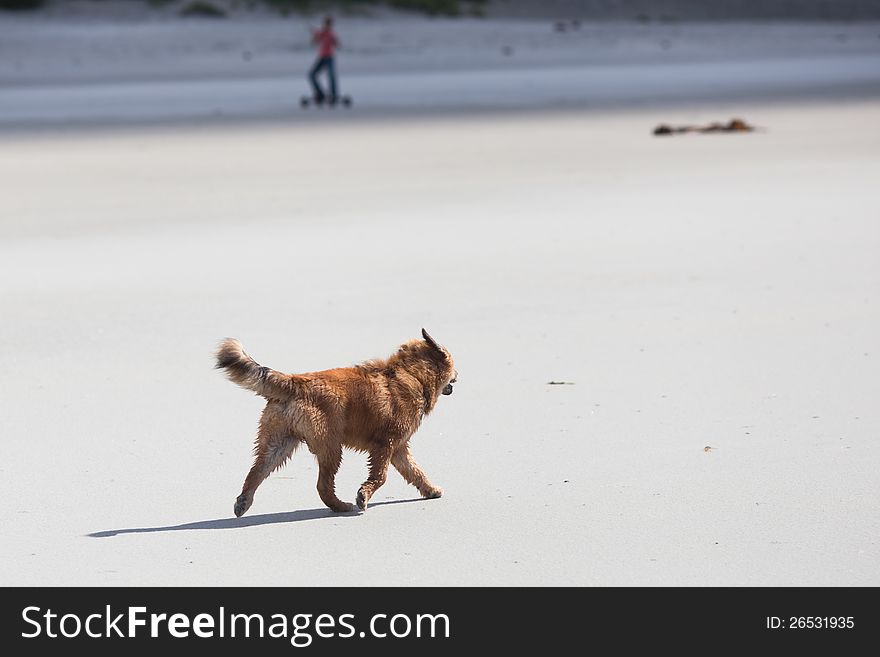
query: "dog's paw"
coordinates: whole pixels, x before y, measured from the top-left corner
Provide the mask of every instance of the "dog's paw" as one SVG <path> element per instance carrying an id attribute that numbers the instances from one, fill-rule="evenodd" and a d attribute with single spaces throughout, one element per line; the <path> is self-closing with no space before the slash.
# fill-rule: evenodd
<path id="1" fill-rule="evenodd" d="M 427 499 L 434 499 L 439 498 L 443 495 L 443 490 L 438 487 L 436 487 L 422 491 L 422 496 Z"/>
<path id="2" fill-rule="evenodd" d="M 366 511 L 368 503 L 363 489 L 359 490 L 357 495 L 356 502 L 357 508 L 362 511 Z"/>
<path id="3" fill-rule="evenodd" d="M 252 503 L 252 499 L 245 495 L 240 495 L 236 500 L 234 507 L 234 513 L 236 517 L 240 517 L 249 509 Z"/>

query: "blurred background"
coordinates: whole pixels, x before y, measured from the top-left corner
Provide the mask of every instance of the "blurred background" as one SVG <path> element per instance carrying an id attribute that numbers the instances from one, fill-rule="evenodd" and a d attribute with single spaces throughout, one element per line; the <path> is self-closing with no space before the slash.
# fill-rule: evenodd
<path id="1" fill-rule="evenodd" d="M 335 14 L 342 47 L 336 64 L 343 92 L 355 97 L 360 114 L 615 106 L 662 102 L 677 103 L 746 93 L 753 97 L 815 96 L 831 90 L 856 96 L 876 87 L 879 4 L 870 0 L 769 0 L 765 1 L 629 0 L 538 1 L 520 0 L 210 0 L 195 2 L 167 0 L 1 0 L 0 5 L 0 84 L 5 89 L 0 107 L 0 127 L 223 118 L 301 118 L 294 109 L 300 95 L 310 93 L 305 76 L 315 56 L 310 33 L 326 13 Z"/>

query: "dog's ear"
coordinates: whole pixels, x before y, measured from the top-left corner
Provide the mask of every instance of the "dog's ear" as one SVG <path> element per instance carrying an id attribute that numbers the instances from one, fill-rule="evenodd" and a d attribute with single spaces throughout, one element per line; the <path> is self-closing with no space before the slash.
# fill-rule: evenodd
<path id="1" fill-rule="evenodd" d="M 427 343 L 431 346 L 438 351 L 442 352 L 443 350 L 439 345 L 427 332 L 423 327 L 421 330 L 422 336 Z"/>

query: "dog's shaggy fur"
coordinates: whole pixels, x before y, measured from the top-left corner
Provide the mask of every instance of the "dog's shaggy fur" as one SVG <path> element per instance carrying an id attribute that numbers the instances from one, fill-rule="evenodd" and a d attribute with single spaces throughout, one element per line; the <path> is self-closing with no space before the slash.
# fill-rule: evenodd
<path id="1" fill-rule="evenodd" d="M 216 367 L 224 370 L 233 382 L 266 398 L 255 446 L 255 459 L 234 506 L 235 516 L 241 516 L 251 506 L 256 489 L 271 473 L 286 462 L 301 442 L 317 457 L 319 468 L 317 488 L 322 501 L 335 512 L 353 511 L 353 506 L 338 499 L 335 492 L 335 476 L 341 463 L 343 446 L 369 454 L 369 475 L 358 491 L 356 502 L 360 510 L 366 510 L 370 497 L 385 482 L 389 463 L 426 498 L 440 498 L 442 490 L 430 482 L 410 454 L 409 441 L 425 415 L 432 411 L 440 394 L 450 394 L 457 375 L 451 355 L 422 329 L 423 340 L 413 340 L 404 344 L 389 359 L 368 361 L 358 366 L 301 374 L 286 374 L 261 366 L 245 353 L 240 343 L 234 339 L 223 340 L 218 350 Z"/>

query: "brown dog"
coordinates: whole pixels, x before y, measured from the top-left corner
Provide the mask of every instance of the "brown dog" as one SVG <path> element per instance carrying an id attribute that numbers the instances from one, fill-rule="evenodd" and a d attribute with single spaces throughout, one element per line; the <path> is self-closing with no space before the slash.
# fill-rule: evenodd
<path id="1" fill-rule="evenodd" d="M 341 463 L 343 446 L 369 454 L 369 475 L 358 491 L 356 502 L 360 510 L 366 510 L 370 497 L 385 482 L 389 463 L 426 498 L 439 498 L 443 491 L 431 483 L 410 454 L 409 441 L 424 417 L 433 409 L 440 394 L 450 395 L 457 375 L 451 354 L 422 329 L 423 340 L 413 340 L 404 344 L 389 359 L 368 361 L 356 366 L 303 374 L 286 374 L 261 366 L 245 353 L 237 340 L 225 339 L 218 349 L 216 367 L 224 370 L 233 382 L 266 398 L 267 402 L 261 417 L 255 447 L 255 459 L 234 506 L 235 516 L 241 516 L 251 506 L 256 489 L 271 473 L 286 462 L 301 442 L 317 457 L 319 468 L 317 488 L 322 501 L 333 511 L 342 512 L 354 510 L 353 506 L 338 499 L 335 492 L 335 476 Z"/>

